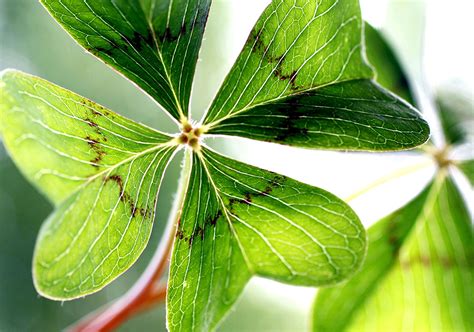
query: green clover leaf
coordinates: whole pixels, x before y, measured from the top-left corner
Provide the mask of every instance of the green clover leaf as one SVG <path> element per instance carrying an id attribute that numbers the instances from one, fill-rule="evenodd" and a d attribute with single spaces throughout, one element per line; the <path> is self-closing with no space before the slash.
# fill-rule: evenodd
<path id="1" fill-rule="evenodd" d="M 438 115 L 446 146 L 438 147 L 429 146 L 428 151 L 439 166 L 434 177 L 424 190 L 404 206 L 374 224 L 368 231 L 368 255 L 360 271 L 348 282 L 338 286 L 321 289 L 318 293 L 313 310 L 313 331 L 383 331 L 387 330 L 404 331 L 471 331 L 474 327 L 474 321 L 471 314 L 474 273 L 473 265 L 474 249 L 474 235 L 468 203 L 451 174 L 453 168 L 459 168 L 473 184 L 473 159 L 455 160 L 452 151 L 469 142 L 469 136 L 466 127 L 474 119 L 471 105 L 458 95 L 438 94 Z M 377 68 L 386 82 L 407 81 L 394 55 L 389 48 L 367 47 L 372 53 L 369 58 L 383 57 L 395 61 L 390 67 L 380 62 Z M 366 41 L 383 41 L 383 37 L 373 28 L 373 38 Z M 396 88 L 401 85 L 390 83 L 386 85 Z M 410 91 L 405 89 L 404 94 L 410 97 Z"/>
<path id="2" fill-rule="evenodd" d="M 249 279 L 257 275 L 296 285 L 327 285 L 346 279 L 358 269 L 364 259 L 366 244 L 365 232 L 357 216 L 347 204 L 328 192 L 271 172 L 224 157 L 208 148 L 203 140 L 211 135 L 232 135 L 308 148 L 364 150 L 397 150 L 415 147 L 427 141 L 430 128 L 414 108 L 373 81 L 373 71 L 365 61 L 359 5 L 357 0 L 280 0 L 272 2 L 262 14 L 202 123 L 193 122 L 188 108 L 194 71 L 210 4 L 206 0 L 149 1 L 101 0 L 41 0 L 49 12 L 80 45 L 129 79 L 161 105 L 180 125 L 180 132 L 171 136 L 125 118 L 89 100 L 34 76 L 11 70 L 2 72 L 0 83 L 0 126 L 4 143 L 19 169 L 56 207 L 42 226 L 34 255 L 33 271 L 35 286 L 40 294 L 51 299 L 68 300 L 97 292 L 128 269 L 137 259 L 147 244 L 152 228 L 160 183 L 169 161 L 180 148 L 186 147 L 186 159 L 190 166 L 183 180 L 187 186 L 173 248 L 168 285 L 168 326 L 171 331 L 213 329 L 235 302 Z"/>
<path id="3" fill-rule="evenodd" d="M 352 331 L 411 330 L 470 331 L 474 326 L 474 321 L 469 311 L 472 306 L 473 282 L 474 278 L 473 267 L 474 244 L 471 220 L 465 201 L 452 179 L 444 170 L 438 174 L 435 180 L 420 194 L 404 207 L 379 221 L 368 230 L 369 248 L 366 261 L 361 271 L 347 283 L 338 287 L 323 289 L 319 292 L 314 308 L 313 331 Z"/>

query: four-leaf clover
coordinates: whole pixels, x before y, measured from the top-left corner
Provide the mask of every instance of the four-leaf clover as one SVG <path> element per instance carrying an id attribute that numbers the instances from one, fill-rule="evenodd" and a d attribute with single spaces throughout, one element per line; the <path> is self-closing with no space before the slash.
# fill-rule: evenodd
<path id="1" fill-rule="evenodd" d="M 204 138 L 214 135 L 237 136 L 299 147 L 347 150 L 395 150 L 412 148 L 425 142 L 429 134 L 428 126 L 415 109 L 373 81 L 373 71 L 365 60 L 361 18 L 358 0 L 276 0 L 271 3 L 258 20 L 234 65 L 202 121 L 192 120 L 189 106 L 193 76 L 211 0 L 81 0 L 41 0 L 48 11 L 81 46 L 132 81 L 164 108 L 180 127 L 180 134 L 168 135 L 125 118 L 89 100 L 39 78 L 16 71 L 3 71 L 1 78 L 0 126 L 5 146 L 24 175 L 50 199 L 56 208 L 42 226 L 34 253 L 33 272 L 36 289 L 42 296 L 59 300 L 75 299 L 100 290 L 129 268 L 143 251 L 151 233 L 159 187 L 165 170 L 174 154 L 184 146 L 186 150 L 183 182 L 187 187 L 180 213 L 170 266 L 167 301 L 169 330 L 212 330 L 237 299 L 251 276 L 257 275 L 296 285 L 320 286 L 341 281 L 356 271 L 364 258 L 366 247 L 365 231 L 356 215 L 348 205 L 330 193 L 278 174 L 233 160 L 214 151 L 205 145 Z"/>

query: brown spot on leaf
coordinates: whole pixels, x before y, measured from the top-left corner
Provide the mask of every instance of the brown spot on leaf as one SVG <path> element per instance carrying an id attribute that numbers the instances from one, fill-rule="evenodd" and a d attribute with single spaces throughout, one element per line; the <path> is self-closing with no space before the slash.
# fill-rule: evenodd
<path id="1" fill-rule="evenodd" d="M 92 159 L 89 161 L 95 165 L 92 166 L 96 167 L 99 167 L 99 165 L 106 153 L 102 148 L 98 140 L 93 138 L 89 136 L 84 137 L 87 141 L 87 143 L 91 149 L 97 155 Z"/>
<path id="2" fill-rule="evenodd" d="M 204 238 L 205 228 L 205 224 L 204 227 L 198 226 L 197 227 L 193 232 L 189 238 L 185 238 L 185 240 L 187 240 L 189 246 L 192 246 L 193 242 L 197 239 L 201 239 L 201 242 Z"/>
<path id="3" fill-rule="evenodd" d="M 153 210 L 142 207 L 138 207 L 135 201 L 129 193 L 125 190 L 122 178 L 120 175 L 116 174 L 104 178 L 105 183 L 111 181 L 117 184 L 119 188 L 120 196 L 120 201 L 129 206 L 129 210 L 130 216 L 134 217 L 141 216 L 145 218 L 149 218 L 152 216 Z"/>
<path id="4" fill-rule="evenodd" d="M 204 238 L 204 228 L 200 227 L 198 227 L 197 233 L 198 235 L 201 239 L 202 241 Z"/>
<path id="5" fill-rule="evenodd" d="M 90 112 L 90 113 L 94 118 L 99 117 L 106 115 L 110 114 L 109 113 L 103 106 L 96 104 L 90 100 L 86 98 L 81 99 L 81 104 L 87 108 Z M 90 119 L 85 119 L 88 121 L 93 121 Z"/>
<path id="6" fill-rule="evenodd" d="M 90 127 L 97 128 L 98 126 L 98 124 L 89 118 L 85 118 L 85 120 Z"/>
<path id="7" fill-rule="evenodd" d="M 96 139 L 91 138 L 90 136 L 86 136 L 86 138 L 88 141 L 88 145 L 92 148 L 94 149 L 99 143 Z"/>
<path id="8" fill-rule="evenodd" d="M 263 195 L 267 195 L 271 193 L 273 189 L 271 186 L 266 186 L 264 190 L 259 194 Z"/>
<path id="9" fill-rule="evenodd" d="M 93 116 L 98 117 L 98 116 L 102 116 L 103 114 L 99 112 L 94 109 L 91 110 Z"/>
<path id="10" fill-rule="evenodd" d="M 235 204 L 237 204 L 241 202 L 243 200 L 235 198 L 230 198 L 229 201 L 229 210 L 231 214 L 235 214 L 234 208 Z"/>
<path id="11" fill-rule="evenodd" d="M 176 233 L 176 238 L 180 240 L 182 240 L 184 237 L 184 232 L 180 229 L 178 229 Z"/>
<path id="12" fill-rule="evenodd" d="M 205 224 L 210 224 L 208 225 L 215 226 L 217 222 L 217 221 L 222 215 L 222 211 L 220 210 L 218 210 L 216 214 L 212 217 L 210 217 L 207 219 Z"/>
<path id="13" fill-rule="evenodd" d="M 388 223 L 386 231 L 388 235 L 388 242 L 389 244 L 392 248 L 392 253 L 393 257 L 398 257 L 399 252 L 402 244 L 402 240 L 398 234 L 398 229 L 399 223 L 397 222 L 397 218 L 395 218 L 389 223 Z"/>
<path id="14" fill-rule="evenodd" d="M 186 34 L 187 28 L 186 30 L 186 25 L 184 24 L 182 24 L 180 30 L 180 35 L 182 35 Z"/>
<path id="15" fill-rule="evenodd" d="M 441 257 L 440 261 L 443 267 L 447 268 L 451 268 L 454 264 L 453 260 L 447 257 Z"/>
<path id="16" fill-rule="evenodd" d="M 110 182 L 108 181 L 112 181 L 114 182 L 119 186 L 120 190 L 120 195 L 122 195 L 124 191 L 124 187 L 122 178 L 120 175 L 116 174 L 113 175 L 105 177 L 105 183 Z"/>
<path id="17" fill-rule="evenodd" d="M 145 33 L 141 33 L 137 31 L 133 31 L 133 34 L 126 36 L 121 36 L 121 39 L 124 44 L 125 47 L 129 47 L 131 46 L 134 50 L 138 51 L 142 51 L 143 50 L 147 47 L 151 47 L 154 51 L 155 48 L 152 31 L 148 29 Z"/>
<path id="18" fill-rule="evenodd" d="M 392 246 L 393 252 L 393 256 L 398 256 L 399 249 L 400 245 L 400 239 L 394 234 L 390 234 L 388 240 L 389 244 Z"/>
<path id="19" fill-rule="evenodd" d="M 271 180 L 269 181 L 270 185 L 274 188 L 276 187 L 280 187 L 283 183 L 287 181 L 288 179 L 286 176 L 278 174 L 275 174 Z"/>
<path id="20" fill-rule="evenodd" d="M 273 74 L 280 80 L 284 81 L 288 80 L 291 88 L 293 90 L 297 90 L 298 88 L 295 83 L 297 75 L 298 74 L 296 70 L 294 70 L 289 74 L 283 74 L 282 70 L 281 65 L 278 65 L 276 69 L 274 70 Z"/>
<path id="21" fill-rule="evenodd" d="M 242 202 L 248 205 L 250 205 L 252 201 L 252 194 L 248 192 L 246 194 L 245 192 L 244 199 Z"/>
<path id="22" fill-rule="evenodd" d="M 263 27 L 258 29 L 253 29 L 248 39 L 247 43 L 252 45 L 252 52 L 257 53 L 261 53 L 265 60 L 270 63 L 276 63 L 277 67 L 281 66 L 284 60 L 285 56 L 284 54 L 278 55 L 272 55 L 270 49 L 270 45 L 266 45 L 263 40 Z"/>
<path id="23" fill-rule="evenodd" d="M 86 48 L 86 50 L 93 54 L 97 56 L 101 53 L 111 56 L 109 55 L 113 54 L 115 49 L 119 48 L 119 46 L 115 41 L 110 39 L 106 43 L 105 41 L 99 45 L 93 45 L 92 47 Z"/>
<path id="24" fill-rule="evenodd" d="M 253 29 L 250 34 L 249 37 L 248 43 L 253 43 L 253 47 L 252 51 L 256 52 L 257 51 L 264 53 L 266 47 L 265 46 L 261 38 L 262 32 L 263 34 L 263 29 L 261 28 L 257 30 Z"/>

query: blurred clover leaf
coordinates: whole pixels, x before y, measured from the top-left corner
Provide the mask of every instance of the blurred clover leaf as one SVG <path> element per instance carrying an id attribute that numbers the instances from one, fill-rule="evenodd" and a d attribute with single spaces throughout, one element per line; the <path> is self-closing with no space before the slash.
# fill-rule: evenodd
<path id="1" fill-rule="evenodd" d="M 256 275 L 295 285 L 320 286 L 347 279 L 361 265 L 366 249 L 366 234 L 358 218 L 347 204 L 330 193 L 286 177 L 223 156 L 204 145 L 203 138 L 214 135 L 238 136 L 307 148 L 384 151 L 412 148 L 425 142 L 429 134 L 428 125 L 413 107 L 374 82 L 372 68 L 365 62 L 361 15 L 358 0 L 278 0 L 271 3 L 258 20 L 234 65 L 202 121 L 193 122 L 188 108 L 194 72 L 211 0 L 135 0 L 131 1 L 93 0 L 74 1 L 42 0 L 43 4 L 60 25 L 85 49 L 128 78 L 163 107 L 178 124 L 182 132 L 171 136 L 125 118 L 91 101 L 39 78 L 13 70 L 3 71 L 0 83 L 2 99 L 0 106 L 1 127 L 4 143 L 19 169 L 56 207 L 43 225 L 37 241 L 33 265 L 34 284 L 40 294 L 51 299 L 70 300 L 99 291 L 129 268 L 144 250 L 151 233 L 160 183 L 169 161 L 180 148 L 186 148 L 183 182 L 187 187 L 180 210 L 170 267 L 167 297 L 168 327 L 171 331 L 207 330 L 214 329 L 237 299 L 250 278 Z"/>
<path id="2" fill-rule="evenodd" d="M 424 190 L 406 205 L 374 224 L 368 231 L 368 254 L 360 272 L 348 282 L 338 286 L 321 289 L 318 293 L 313 310 L 313 331 L 464 331 L 474 330 L 474 321 L 472 316 L 474 275 L 473 263 L 474 255 L 474 238 L 471 217 L 467 203 L 451 174 L 452 168 L 459 168 L 472 182 L 474 159 L 456 160 L 450 152 L 463 144 L 471 144 L 466 125 L 474 122 L 474 110 L 464 97 L 450 93 L 440 93 L 437 100 L 438 112 L 446 144 L 440 148 L 432 146 L 427 149 L 438 164 L 438 171 Z M 379 48 L 367 46 L 373 53 L 368 55 L 369 59 L 379 56 L 396 61 L 390 70 L 398 66 L 399 71 L 384 71 L 385 66 L 375 67 L 387 78 L 386 82 L 398 81 L 404 74 L 393 53 L 389 56 Z M 370 34 L 377 35 L 379 41 L 384 39 L 376 30 L 369 28 Z M 404 94 L 409 97 L 410 92 L 405 89 Z M 367 38 L 367 43 L 375 39 Z"/>
<path id="3" fill-rule="evenodd" d="M 379 31 L 366 22 L 364 25 L 365 29 L 364 32 L 367 58 L 372 66 L 376 74 L 376 81 L 385 88 L 408 101 L 410 104 L 415 105 L 415 99 L 406 73 L 392 48 Z"/>

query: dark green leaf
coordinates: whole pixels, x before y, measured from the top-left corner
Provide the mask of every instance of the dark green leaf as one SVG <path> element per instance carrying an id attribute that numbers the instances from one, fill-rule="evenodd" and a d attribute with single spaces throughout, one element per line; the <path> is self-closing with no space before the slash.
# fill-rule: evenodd
<path id="1" fill-rule="evenodd" d="M 448 144 L 460 144 L 469 140 L 469 135 L 471 140 L 474 138 L 474 106 L 472 98 L 459 92 L 448 90 L 443 90 L 438 93 L 436 101 L 438 108 L 438 114 L 440 118 L 445 137 Z"/>
<path id="2" fill-rule="evenodd" d="M 303 0 L 278 0 L 269 5 L 256 24 L 235 64 L 217 95 L 204 121 L 206 130 L 211 134 L 233 135 L 297 146 L 320 148 L 366 150 L 393 150 L 414 147 L 426 141 L 430 129 L 415 109 L 388 93 L 371 81 L 373 74 L 363 57 L 362 26 L 358 1 L 350 0 L 309 1 Z"/>
<path id="3" fill-rule="evenodd" d="M 461 170 L 468 179 L 472 186 L 473 185 L 474 187 L 474 160 L 464 160 L 466 161 L 461 161 L 456 163 L 458 168 Z"/>
<path id="4" fill-rule="evenodd" d="M 77 1 L 64 0 L 40 0 L 51 14 L 80 45 L 134 82 L 159 103 L 175 118 L 179 120 L 188 116 L 188 107 L 193 76 L 210 5 L 210 0 L 84 0 Z"/>
<path id="5" fill-rule="evenodd" d="M 474 327 L 474 321 L 469 311 L 473 304 L 472 298 L 474 281 L 473 265 L 474 245 L 471 218 L 460 193 L 450 178 L 442 171 L 431 185 L 406 206 L 380 221 L 369 229 L 369 249 L 366 262 L 360 272 L 346 284 L 322 290 L 318 294 L 314 310 L 313 331 L 319 331 L 426 331 L 471 331 Z"/>
<path id="6" fill-rule="evenodd" d="M 429 130 L 426 124 L 414 109 L 408 113 L 400 109 L 410 110 L 410 106 L 369 80 L 360 81 L 350 81 L 322 88 L 315 91 L 302 93 L 277 102 L 255 107 L 221 121 L 210 133 L 217 134 L 232 135 L 301 147 L 345 150 L 349 149 L 362 150 L 397 150 L 417 146 L 427 139 Z"/>
<path id="7" fill-rule="evenodd" d="M 326 191 L 301 183 L 289 178 L 224 157 L 203 147 L 200 153 L 194 155 L 193 168 L 188 195 L 185 202 L 172 257 L 168 293 L 168 323 L 171 331 L 209 330 L 214 328 L 236 300 L 250 276 L 257 275 L 296 285 L 306 285 L 313 286 L 331 284 L 346 278 L 358 268 L 365 254 L 365 232 L 357 217 L 347 204 Z"/>
<path id="8" fill-rule="evenodd" d="M 143 251 L 150 235 L 154 218 L 156 198 L 165 168 L 177 147 L 170 137 L 120 116 L 84 98 L 36 77 L 13 71 L 7 71 L 2 74 L 0 82 L 2 101 L 0 105 L 0 126 L 5 146 L 21 171 L 37 187 L 56 205 L 56 209 L 43 225 L 37 241 L 33 265 L 33 272 L 36 288 L 40 294 L 49 298 L 66 300 L 86 295 L 101 289 L 130 267 Z"/>
<path id="9" fill-rule="evenodd" d="M 369 24 L 365 23 L 365 31 L 366 53 L 370 64 L 374 67 L 376 74 L 376 81 L 384 87 L 394 93 L 403 98 L 414 106 L 414 97 L 406 74 L 394 51 L 383 36 L 381 32 L 378 31 Z"/>

